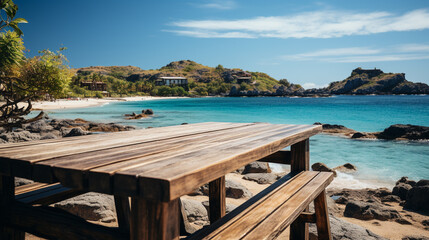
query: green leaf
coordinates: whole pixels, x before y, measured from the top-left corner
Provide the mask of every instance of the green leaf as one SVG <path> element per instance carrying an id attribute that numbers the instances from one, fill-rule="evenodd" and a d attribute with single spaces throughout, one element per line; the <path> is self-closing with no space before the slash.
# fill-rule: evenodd
<path id="1" fill-rule="evenodd" d="M 28 23 L 28 21 L 26 19 L 22 18 L 17 18 L 12 21 L 13 22 L 18 24 L 19 23 Z"/>
<path id="2" fill-rule="evenodd" d="M 14 30 L 18 35 L 19 36 L 23 35 L 22 29 L 21 31 L 20 29 L 16 23 L 12 22 L 8 25 L 14 29 Z"/>

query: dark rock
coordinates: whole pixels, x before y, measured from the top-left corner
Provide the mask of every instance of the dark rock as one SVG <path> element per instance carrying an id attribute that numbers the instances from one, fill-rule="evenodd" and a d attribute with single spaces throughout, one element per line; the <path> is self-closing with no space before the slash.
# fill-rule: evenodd
<path id="1" fill-rule="evenodd" d="M 234 198 L 236 199 L 246 197 L 244 198 L 249 198 L 253 196 L 253 194 L 244 186 L 240 183 L 229 179 L 226 179 L 225 183 L 226 193 L 226 197 Z M 208 186 L 208 184 L 206 184 L 202 186 L 194 193 L 192 194 L 196 195 L 208 195 L 209 191 Z"/>
<path id="2" fill-rule="evenodd" d="M 29 184 L 34 183 L 34 181 L 23 178 L 15 177 L 15 187 L 16 187 Z"/>
<path id="3" fill-rule="evenodd" d="M 332 170 L 341 172 L 346 173 L 350 173 L 355 172 L 357 171 L 357 167 L 354 165 L 350 163 L 345 163 L 347 164 L 344 164 L 340 166 L 334 168 L 334 169 Z"/>
<path id="4" fill-rule="evenodd" d="M 359 132 L 354 133 L 351 137 L 352 138 L 363 138 L 367 136 L 367 134 L 365 133 Z"/>
<path id="5" fill-rule="evenodd" d="M 413 186 L 415 186 L 416 182 L 413 180 L 409 180 L 408 177 L 404 176 L 402 177 L 397 181 L 395 185 L 398 185 L 399 183 L 403 183 Z"/>
<path id="6" fill-rule="evenodd" d="M 327 165 L 323 163 L 317 162 L 318 163 L 314 163 L 311 167 L 313 171 L 331 172 L 333 172 L 335 177 L 337 175 L 335 171 L 332 169 L 328 167 L 327 166 Z"/>
<path id="7" fill-rule="evenodd" d="M 389 208 L 377 203 L 371 203 L 359 201 L 351 201 L 349 200 L 347 204 L 344 212 L 344 216 L 347 217 L 358 218 L 356 219 L 367 220 L 377 219 L 383 221 L 393 219 L 400 218 L 399 214 L 396 210 Z"/>
<path id="8" fill-rule="evenodd" d="M 87 220 L 95 221 L 110 222 L 115 222 L 116 220 L 115 207 L 114 203 L 113 196 L 97 193 L 87 193 L 73 198 L 68 199 L 58 203 L 53 204 L 56 207 L 65 210 L 73 214 L 83 218 Z"/>
<path id="9" fill-rule="evenodd" d="M 147 110 L 144 110 L 144 112 L 141 112 L 147 115 L 153 115 L 154 113 L 152 109 L 145 109 Z"/>
<path id="10" fill-rule="evenodd" d="M 394 220 L 396 221 L 395 222 L 399 223 L 403 225 L 412 225 L 412 223 L 406 219 L 402 218 L 398 218 Z"/>
<path id="11" fill-rule="evenodd" d="M 389 195 L 381 198 L 381 202 L 399 202 L 397 203 L 401 202 L 401 198 L 399 196 L 393 195 Z"/>
<path id="12" fill-rule="evenodd" d="M 404 207 L 410 209 L 424 212 L 425 214 L 429 214 L 429 180 L 421 180 L 416 183 L 416 185 L 409 190 L 406 197 L 406 201 Z"/>
<path id="13" fill-rule="evenodd" d="M 64 137 L 68 137 L 81 136 L 89 134 L 80 128 L 78 127 L 74 128 L 73 128 L 65 135 L 64 136 Z"/>
<path id="14" fill-rule="evenodd" d="M 404 183 L 399 183 L 393 188 L 392 193 L 392 194 L 397 196 L 400 197 L 401 200 L 405 200 L 407 196 L 408 191 L 412 188 L 412 186 L 408 184 Z"/>
<path id="15" fill-rule="evenodd" d="M 274 183 L 277 179 L 277 175 L 272 173 L 250 173 L 244 175 L 243 179 L 257 182 L 259 184 L 269 184 Z"/>
<path id="16" fill-rule="evenodd" d="M 424 236 L 406 236 L 401 239 L 403 240 L 429 240 L 429 238 L 428 238 Z"/>
<path id="17" fill-rule="evenodd" d="M 255 173 L 271 173 L 271 170 L 268 164 L 269 163 L 261 162 L 253 162 L 251 163 L 246 165 L 244 170 L 242 173 L 242 174 Z"/>
<path id="18" fill-rule="evenodd" d="M 429 127 L 420 126 L 414 125 L 395 124 L 387 128 L 382 132 L 378 134 L 378 138 L 381 139 L 385 139 L 389 140 L 396 139 L 421 140 L 419 139 L 429 139 Z"/>
<path id="19" fill-rule="evenodd" d="M 49 132 L 49 131 L 53 130 L 53 128 L 52 126 L 47 124 L 45 120 L 41 119 L 43 120 L 40 120 L 30 123 L 25 126 L 25 129 L 33 133 Z"/>
<path id="20" fill-rule="evenodd" d="M 29 141 L 41 139 L 39 134 L 31 133 L 28 131 L 22 131 L 20 132 L 5 132 L 1 134 L 0 135 L 0 139 L 2 139 L 6 142 L 10 143 L 17 142 Z"/>
<path id="21" fill-rule="evenodd" d="M 392 194 L 392 193 L 389 189 L 385 188 L 371 189 L 368 188 L 364 189 L 328 189 L 328 192 L 327 190 L 329 196 L 338 198 L 335 202 L 343 204 L 348 202 L 349 201 L 354 200 L 368 202 L 377 202 L 381 203 L 380 199 L 387 196 Z"/>
<path id="22" fill-rule="evenodd" d="M 353 240 L 357 239 L 374 240 L 388 240 L 358 225 L 350 223 L 337 217 L 331 215 L 329 218 L 330 222 L 332 238 L 334 240 Z M 315 224 L 310 224 L 309 230 L 310 234 L 310 240 L 317 240 L 317 229 Z"/>

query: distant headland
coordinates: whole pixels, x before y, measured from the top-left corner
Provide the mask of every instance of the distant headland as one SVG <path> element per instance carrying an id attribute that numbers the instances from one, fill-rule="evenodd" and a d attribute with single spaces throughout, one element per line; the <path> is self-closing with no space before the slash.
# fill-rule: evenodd
<path id="1" fill-rule="evenodd" d="M 265 73 L 247 71 L 237 68 L 229 69 L 219 65 L 215 67 L 208 67 L 190 60 L 182 60 L 169 63 L 159 69 L 144 70 L 133 66 L 94 66 L 74 69 L 75 73 L 72 90 L 76 95 L 95 96 L 149 95 L 156 96 L 230 96 L 234 97 L 241 96 L 288 96 L 311 97 L 322 97 L 345 94 L 352 95 L 362 95 L 411 94 L 429 94 L 429 85 L 422 83 L 414 83 L 406 80 L 405 73 L 385 73 L 379 69 L 367 69 L 357 68 L 352 71 L 350 76 L 341 81 L 331 82 L 328 87 L 323 88 L 305 89 L 300 85 L 291 83 L 286 79 L 277 80 Z"/>

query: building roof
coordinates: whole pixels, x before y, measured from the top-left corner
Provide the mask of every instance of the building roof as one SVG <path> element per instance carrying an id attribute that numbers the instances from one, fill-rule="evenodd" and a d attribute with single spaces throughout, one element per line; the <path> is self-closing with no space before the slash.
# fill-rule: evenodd
<path id="1" fill-rule="evenodd" d="M 172 79 L 176 80 L 177 79 L 181 79 L 185 80 L 187 78 L 183 77 L 159 77 L 162 79 Z"/>

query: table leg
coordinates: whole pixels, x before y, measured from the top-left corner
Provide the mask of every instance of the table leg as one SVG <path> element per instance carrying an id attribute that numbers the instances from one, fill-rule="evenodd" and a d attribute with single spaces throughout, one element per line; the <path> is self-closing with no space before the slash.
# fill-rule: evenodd
<path id="1" fill-rule="evenodd" d="M 226 197 L 225 180 L 225 176 L 222 177 L 217 179 L 209 183 L 209 201 L 210 221 L 211 225 L 213 223 L 224 216 L 226 211 Z"/>
<path id="2" fill-rule="evenodd" d="M 299 172 L 302 171 L 309 171 L 309 139 L 305 140 L 297 143 L 291 146 L 291 171 Z M 301 221 L 298 217 L 290 226 L 290 239 L 293 240 L 301 239 L 308 240 L 309 238 L 309 234 L 308 223 Z M 308 212 L 308 207 L 303 211 Z"/>
<path id="3" fill-rule="evenodd" d="M 130 207 L 129 198 L 125 196 L 119 196 L 115 195 L 114 197 L 117 216 L 119 228 L 124 232 L 128 234 L 129 234 L 130 230 Z"/>
<path id="4" fill-rule="evenodd" d="M 8 176 L 0 175 L 0 209 L 3 208 L 7 208 L 9 204 L 13 204 L 13 203 L 15 196 L 15 186 L 14 177 Z M 25 238 L 25 232 L 20 231 L 10 228 L 6 226 L 0 226 L 0 239 L 5 239 L 24 240 Z"/>
<path id="5" fill-rule="evenodd" d="M 154 239 L 165 240 L 174 239 L 178 240 L 180 233 L 179 206 L 180 198 L 167 202 L 149 201 L 145 199 L 136 197 L 132 197 L 131 202 L 131 217 L 130 219 L 131 231 L 130 235 L 132 240 Z"/>

